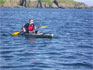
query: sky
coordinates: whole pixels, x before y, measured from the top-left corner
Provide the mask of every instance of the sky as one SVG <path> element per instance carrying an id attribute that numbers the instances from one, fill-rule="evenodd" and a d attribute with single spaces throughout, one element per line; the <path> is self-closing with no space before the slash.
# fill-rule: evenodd
<path id="1" fill-rule="evenodd" d="M 84 2 L 86 4 L 90 6 L 93 6 L 93 0 L 74 0 L 80 2 Z"/>

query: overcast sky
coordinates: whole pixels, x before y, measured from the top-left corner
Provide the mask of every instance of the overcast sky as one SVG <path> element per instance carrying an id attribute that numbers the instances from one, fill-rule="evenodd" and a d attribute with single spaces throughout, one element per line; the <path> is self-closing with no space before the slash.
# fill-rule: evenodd
<path id="1" fill-rule="evenodd" d="M 90 6 L 93 6 L 93 0 L 76 0 L 74 1 L 83 2 Z"/>

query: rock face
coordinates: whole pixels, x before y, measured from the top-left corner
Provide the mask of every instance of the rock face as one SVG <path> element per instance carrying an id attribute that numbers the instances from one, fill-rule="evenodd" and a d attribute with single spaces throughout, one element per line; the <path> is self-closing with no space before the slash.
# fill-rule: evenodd
<path id="1" fill-rule="evenodd" d="M 19 7 L 24 8 L 88 8 L 88 6 L 86 4 L 74 1 L 75 0 L 0 0 L 0 7 L 4 7 L 15 8 L 21 8 Z"/>

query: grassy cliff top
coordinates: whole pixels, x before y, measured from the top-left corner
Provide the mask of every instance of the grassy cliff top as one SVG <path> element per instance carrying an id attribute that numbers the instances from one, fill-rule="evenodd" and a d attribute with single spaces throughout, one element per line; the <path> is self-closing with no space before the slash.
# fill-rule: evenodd
<path id="1" fill-rule="evenodd" d="M 75 5 L 79 5 L 78 6 L 82 4 L 82 5 L 86 5 L 87 6 L 85 3 L 74 1 L 76 0 L 57 0 L 58 3 L 61 3 L 67 5 L 73 5 L 71 4 Z"/>
<path id="2" fill-rule="evenodd" d="M 41 2 L 45 2 L 49 4 L 51 4 L 53 3 L 49 0 L 40 0 Z"/>
<path id="3" fill-rule="evenodd" d="M 20 6 L 24 7 L 28 7 L 33 8 L 34 6 L 34 8 L 38 6 L 38 7 L 43 6 L 45 9 L 47 6 L 47 8 L 51 6 L 53 8 L 57 7 L 57 8 L 61 7 L 62 9 L 62 7 L 66 8 L 67 7 L 71 7 L 75 8 L 76 6 L 76 8 L 81 7 L 89 7 L 85 4 L 80 2 L 78 2 L 74 0 L 0 0 L 0 6 L 3 7 L 1 6 L 6 7 L 16 7 L 14 6 L 20 7 Z M 45 6 L 46 7 L 44 7 L 44 6 Z"/>
<path id="4" fill-rule="evenodd" d="M 59 3 L 69 4 L 72 3 L 78 3 L 76 1 L 72 0 L 55 0 Z M 52 1 L 54 0 L 39 0 L 42 2 L 47 2 L 48 4 L 52 4 Z"/>
<path id="5" fill-rule="evenodd" d="M 56 0 L 59 2 L 57 3 L 69 4 L 74 4 L 79 3 L 73 0 Z"/>
<path id="6" fill-rule="evenodd" d="M 78 4 L 79 2 L 72 0 L 55 0 L 59 3 L 61 3 L 69 5 L 70 4 Z M 40 0 L 41 2 L 45 2 L 49 4 L 53 4 L 53 0 Z M 11 1 L 9 2 L 13 1 L 11 0 L 12 1 L 8 0 L 0 0 L 1 5 L 2 4 L 6 2 L 6 1 Z M 28 1 L 35 1 L 33 0 L 25 0 Z M 17 0 L 14 1 L 16 2 Z M 20 0 L 19 1 L 20 3 Z M 37 1 L 38 1 L 39 0 L 37 0 Z"/>
<path id="7" fill-rule="evenodd" d="M 5 0 L 0 0 L 0 4 L 6 3 L 5 2 Z"/>
<path id="8" fill-rule="evenodd" d="M 71 5 L 78 5 L 78 6 L 82 4 L 82 5 L 86 5 L 87 6 L 86 4 L 79 2 L 78 2 L 74 0 L 56 0 L 59 4 L 62 3 L 60 4 Z M 53 0 L 40 0 L 41 2 L 45 2 L 49 4 L 53 4 Z"/>

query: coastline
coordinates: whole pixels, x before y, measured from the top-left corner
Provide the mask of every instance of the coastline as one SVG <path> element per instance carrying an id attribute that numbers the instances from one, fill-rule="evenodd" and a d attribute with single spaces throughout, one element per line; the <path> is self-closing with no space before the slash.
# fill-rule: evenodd
<path id="1" fill-rule="evenodd" d="M 75 1 L 73 0 L 69 0 L 71 1 L 67 0 L 68 1 L 63 0 L 0 0 L 0 8 L 55 8 L 68 9 L 93 9 L 93 6 L 89 6 L 84 3 Z"/>
<path id="2" fill-rule="evenodd" d="M 24 8 L 37 9 L 93 9 L 93 7 L 84 7 L 72 8 L 68 7 L 64 8 L 47 8 L 49 7 L 45 8 L 39 8 L 35 7 L 37 8 L 25 7 L 18 6 L 14 7 L 0 7 L 1 8 Z"/>

